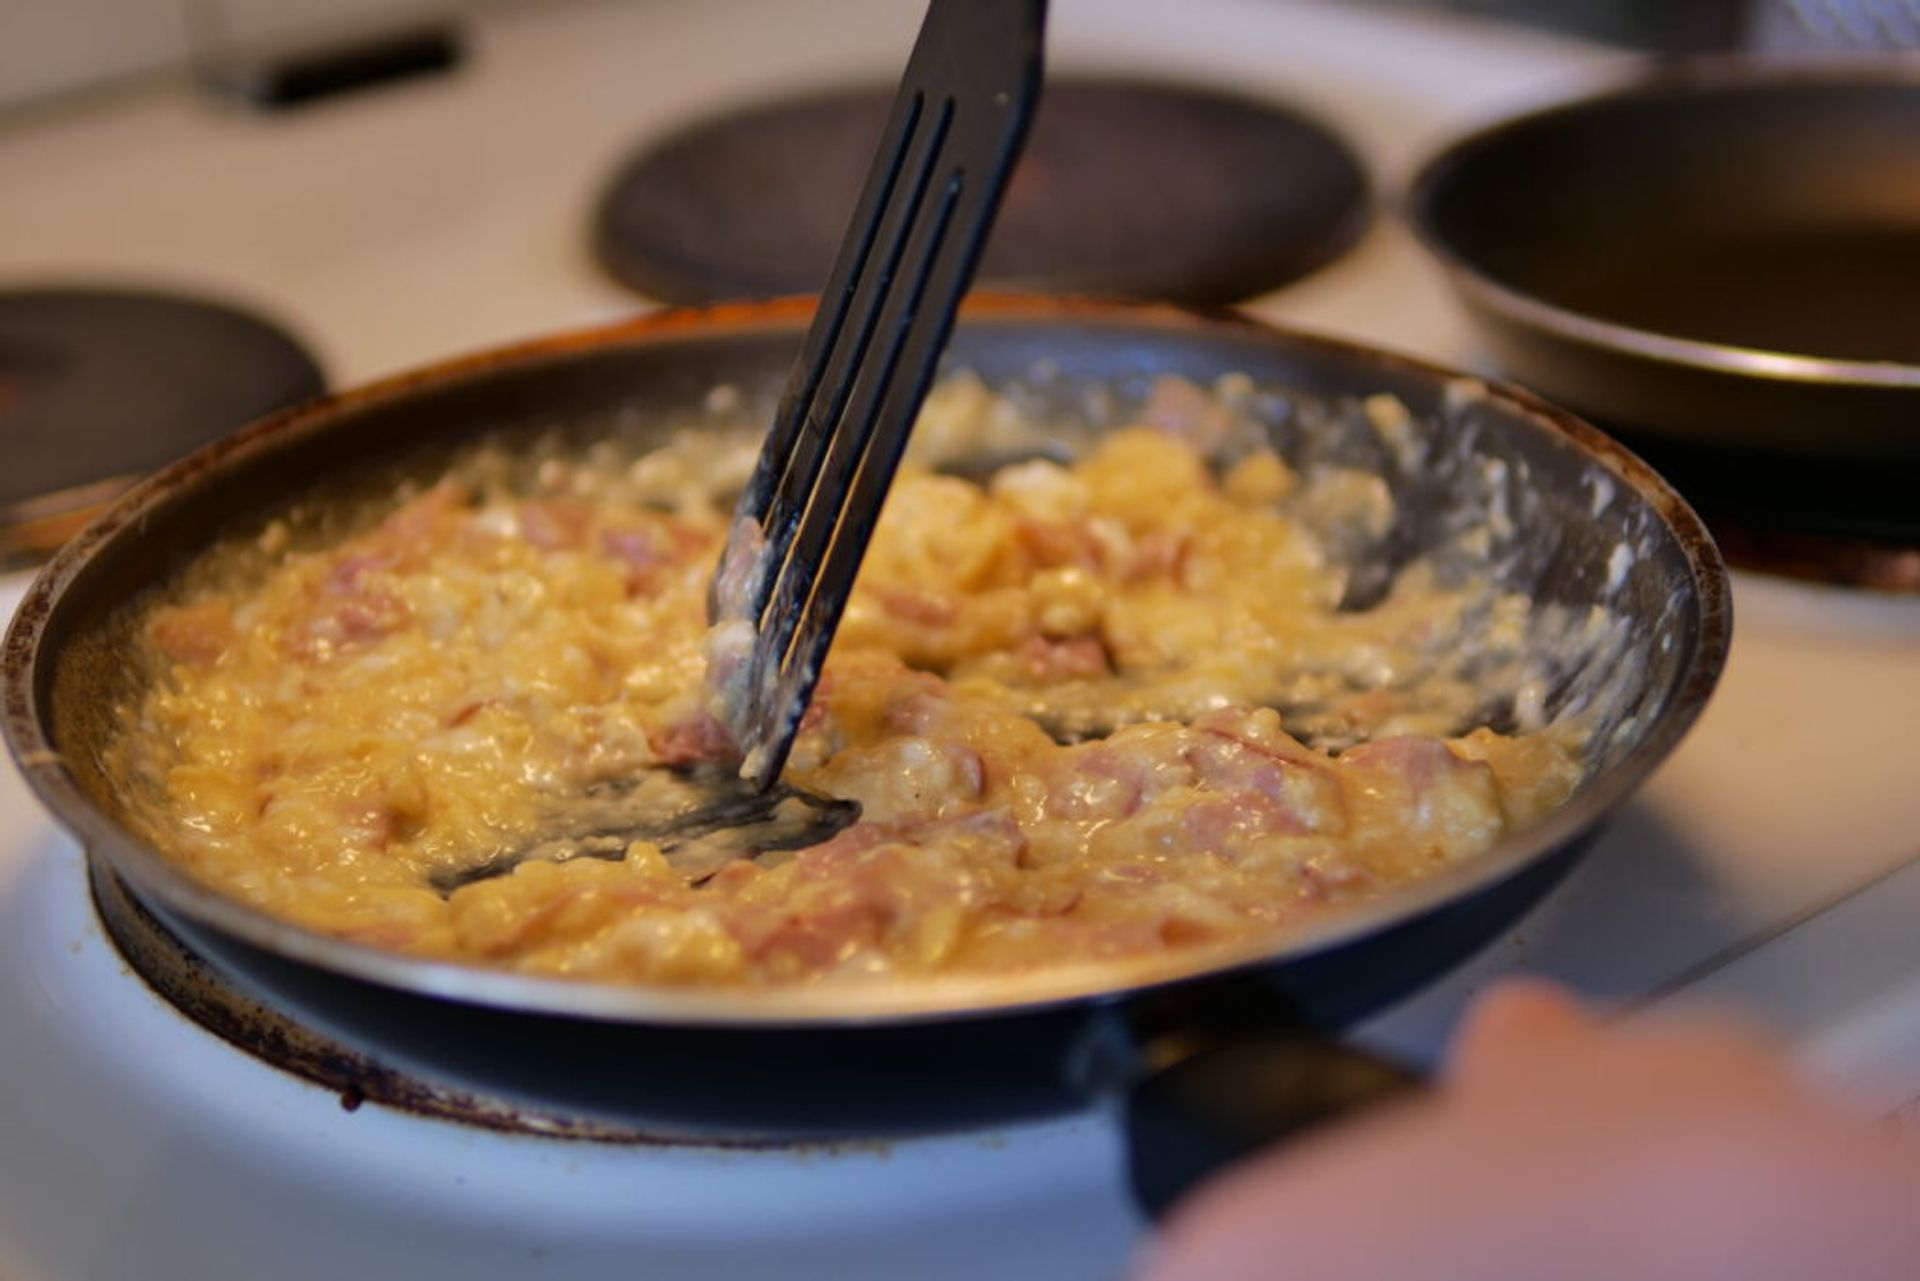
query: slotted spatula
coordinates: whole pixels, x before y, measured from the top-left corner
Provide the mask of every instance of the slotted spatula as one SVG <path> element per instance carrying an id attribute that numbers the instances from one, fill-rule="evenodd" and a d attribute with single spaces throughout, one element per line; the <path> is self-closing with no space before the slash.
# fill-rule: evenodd
<path id="1" fill-rule="evenodd" d="M 785 764 L 891 481 L 1023 144 L 1040 93 L 1046 0 L 932 0 L 865 187 L 736 517 L 710 596 L 710 612 L 720 631 L 715 650 L 722 718 L 744 752 L 741 776 L 758 789 L 770 786 Z"/>

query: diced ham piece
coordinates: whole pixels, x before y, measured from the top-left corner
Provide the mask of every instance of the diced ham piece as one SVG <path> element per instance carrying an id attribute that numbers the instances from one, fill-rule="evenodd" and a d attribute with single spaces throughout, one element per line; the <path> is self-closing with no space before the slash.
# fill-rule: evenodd
<path id="1" fill-rule="evenodd" d="M 825 841 L 801 852 L 795 857 L 800 879 L 823 879 L 838 875 L 872 850 L 899 838 L 898 830 L 891 825 L 868 821 L 858 821 Z"/>
<path id="2" fill-rule="evenodd" d="M 529 545 L 543 551 L 576 550 L 584 546 L 593 520 L 592 510 L 585 504 L 570 498 L 522 502 L 518 511 L 522 536 Z"/>
<path id="3" fill-rule="evenodd" d="M 929 823 L 915 834 L 916 841 L 923 844 L 936 845 L 949 840 L 972 842 L 1001 851 L 1016 861 L 1025 855 L 1029 843 L 1025 832 L 1015 817 L 1005 809 L 995 808 L 976 811 Z"/>
<path id="4" fill-rule="evenodd" d="M 1084 526 L 1072 523 L 1029 519 L 1020 521 L 1015 531 L 1018 543 L 1038 569 L 1051 569 L 1069 566 L 1095 567 L 1099 548 Z"/>
<path id="5" fill-rule="evenodd" d="M 621 561 L 631 569 L 645 572 L 673 562 L 673 556 L 660 531 L 646 526 L 617 526 L 601 530 L 600 542 L 603 553 L 613 559 Z"/>
<path id="6" fill-rule="evenodd" d="M 1237 737 L 1226 731 L 1238 723 L 1228 714 L 1214 714 L 1190 728 L 1141 727 L 1077 752 L 1067 770 L 1050 780 L 1047 811 L 1056 817 L 1077 821 L 1115 821 L 1130 818 L 1176 788 L 1197 788 L 1201 793 L 1182 817 L 1184 838 L 1197 848 L 1220 852 L 1237 837 L 1314 831 L 1324 796 L 1338 786 L 1309 760 L 1296 760 L 1257 740 Z"/>
<path id="7" fill-rule="evenodd" d="M 958 615 L 958 605 L 952 597 L 945 594 L 913 589 L 874 587 L 871 592 L 886 614 L 902 621 L 932 627 L 944 626 L 952 623 Z"/>
<path id="8" fill-rule="evenodd" d="M 1352 765 L 1389 773 L 1404 780 L 1416 795 L 1429 790 L 1435 782 L 1452 773 L 1478 768 L 1478 764 L 1456 756 L 1441 739 L 1413 736 L 1399 736 L 1358 745 L 1342 753 L 1341 760 Z"/>
<path id="9" fill-rule="evenodd" d="M 382 596 L 365 598 L 344 604 L 333 616 L 340 638 L 348 643 L 359 643 L 379 638 L 394 630 L 405 620 L 407 612 L 404 603 L 395 598 Z"/>
<path id="10" fill-rule="evenodd" d="M 1308 768 L 1236 738 L 1222 734 L 1203 731 L 1196 736 L 1187 756 L 1204 784 L 1220 791 L 1253 793 L 1284 805 L 1288 802 L 1287 774 L 1290 769 Z"/>
<path id="11" fill-rule="evenodd" d="M 914 691 L 892 701 L 886 710 L 886 724 L 891 729 L 916 734 L 925 734 L 937 729 L 951 712 L 952 704 L 947 694 L 947 686 L 939 677 L 925 673 L 911 673 L 904 679 L 903 686 Z"/>
<path id="12" fill-rule="evenodd" d="M 628 594 L 650 593 L 659 589 L 668 574 L 684 565 L 706 545 L 706 535 L 679 521 L 664 516 L 652 524 L 616 526 L 602 529 L 599 540 L 602 553 L 626 567 Z"/>
<path id="13" fill-rule="evenodd" d="M 883 825 L 862 822 L 798 856 L 800 878 L 803 882 L 782 906 L 734 913 L 727 926 L 745 952 L 758 961 L 814 972 L 828 969 L 861 947 L 875 943 L 899 913 L 908 867 L 901 855 L 911 852 L 888 848 L 896 837 Z"/>
<path id="14" fill-rule="evenodd" d="M 377 640 L 395 631 L 409 619 L 410 611 L 404 601 L 390 594 L 376 591 L 362 591 L 357 594 L 322 603 L 297 634 L 295 645 L 297 652 L 307 657 L 324 657 L 339 649 Z"/>
<path id="15" fill-rule="evenodd" d="M 1098 637 L 1082 636 L 1057 641 L 1036 635 L 1028 640 L 1022 652 L 1033 678 L 1040 682 L 1049 682 L 1107 677 L 1113 673 L 1107 650 Z"/>
<path id="16" fill-rule="evenodd" d="M 402 504 L 386 517 L 367 538 L 368 545 L 407 548 L 424 540 L 444 514 L 464 504 L 470 496 L 464 488 L 451 482 L 443 482 Z"/>
<path id="17" fill-rule="evenodd" d="M 1231 709 L 1208 714 L 1195 722 L 1196 736 L 1188 755 L 1199 777 L 1210 787 L 1270 808 L 1274 812 L 1260 820 L 1261 831 L 1303 833 L 1321 829 L 1343 809 L 1338 785 L 1320 760 L 1282 732 L 1277 714 L 1270 711 Z"/>
<path id="18" fill-rule="evenodd" d="M 194 604 L 168 607 L 157 612 L 148 625 L 148 634 L 153 644 L 169 662 L 193 667 L 204 667 L 214 664 L 238 638 L 230 608 L 224 601 L 208 601 Z"/>
<path id="19" fill-rule="evenodd" d="M 1182 832 L 1192 848 L 1228 858 L 1234 842 L 1270 834 L 1303 834 L 1307 829 L 1298 816 L 1282 802 L 1258 792 L 1238 792 L 1220 798 L 1202 801 L 1191 806 L 1181 816 Z"/>
<path id="20" fill-rule="evenodd" d="M 702 712 L 658 730 L 648 731 L 649 745 L 660 763 L 672 766 L 729 760 L 738 755 L 738 747 L 724 726 L 710 714 Z"/>
<path id="21" fill-rule="evenodd" d="M 1121 574 L 1126 581 L 1135 583 L 1160 579 L 1179 579 L 1186 564 L 1192 542 L 1191 533 L 1181 532 L 1151 532 L 1136 539 L 1132 559 Z"/>
<path id="22" fill-rule="evenodd" d="M 1493 772 L 1489 764 L 1455 755 L 1441 739 L 1405 736 L 1359 745 L 1342 754 L 1340 764 L 1375 775 L 1369 790 L 1388 798 L 1401 809 L 1400 817 L 1415 845 L 1439 861 L 1469 853 L 1495 840 L 1506 822 Z"/>
<path id="23" fill-rule="evenodd" d="M 810 973 L 829 969 L 863 945 L 877 941 L 886 922 L 886 908 L 858 896 L 836 896 L 784 916 L 769 929 L 757 931 L 758 939 L 740 939 L 750 956 L 763 964 L 781 957 Z"/>
<path id="24" fill-rule="evenodd" d="M 388 571 L 399 565 L 402 558 L 396 549 L 360 551 L 344 557 L 333 565 L 325 580 L 325 590 L 331 594 L 344 596 L 355 594 L 362 590 L 364 580 L 368 575 Z"/>
<path id="25" fill-rule="evenodd" d="M 348 546 L 317 584 L 311 615 L 293 635 L 293 650 L 305 658 L 324 657 L 339 649 L 381 639 L 402 627 L 412 615 L 405 600 L 381 584 L 383 576 L 408 569 L 410 560 L 431 536 L 434 524 L 465 500 L 465 491 L 451 485 L 439 485 L 402 505 L 372 532 Z"/>
<path id="26" fill-rule="evenodd" d="M 1130 817 L 1168 788 L 1186 783 L 1192 772 L 1177 760 L 1162 760 L 1134 745 L 1097 744 L 1081 750 L 1065 773 L 1051 782 L 1048 797 L 1048 811 L 1057 817 L 1078 821 L 1115 820 Z"/>

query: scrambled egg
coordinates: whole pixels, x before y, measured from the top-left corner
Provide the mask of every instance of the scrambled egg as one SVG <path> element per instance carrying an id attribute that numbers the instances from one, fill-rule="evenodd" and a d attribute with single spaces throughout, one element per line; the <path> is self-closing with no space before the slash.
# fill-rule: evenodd
<path id="1" fill-rule="evenodd" d="M 1172 949 L 1287 925 L 1475 856 L 1565 799 L 1581 776 L 1575 744 L 1561 731 L 1506 737 L 1471 724 L 1481 693 L 1447 664 L 1474 612 L 1477 644 L 1522 646 L 1529 602 L 1485 586 L 1444 589 L 1417 565 L 1372 609 L 1341 609 L 1345 578 L 1307 517 L 1333 506 L 1381 532 L 1394 518 L 1383 485 L 1352 473 L 1303 478 L 1265 448 L 1210 458 L 1211 399 L 1169 379 L 1134 427 L 1108 434 L 1075 463 L 1018 462 L 980 485 L 909 464 L 892 493 L 786 777 L 805 791 L 859 803 L 858 820 L 814 847 L 734 859 L 691 878 L 660 844 L 634 840 L 619 857 L 527 857 L 574 799 L 654 773 L 724 763 L 734 749 L 704 696 L 705 592 L 726 529 L 725 474 L 710 441 L 672 444 L 631 461 L 552 455 L 530 469 L 478 450 L 431 487 L 401 486 L 378 521 L 320 546 L 302 546 L 284 524 L 216 550 L 144 619 L 141 659 L 153 676 L 116 751 L 156 845 L 203 881 L 269 913 L 378 948 L 546 975 L 647 984 L 782 984 L 1009 971 Z M 937 391 L 928 419 L 1007 416 L 976 382 Z"/>

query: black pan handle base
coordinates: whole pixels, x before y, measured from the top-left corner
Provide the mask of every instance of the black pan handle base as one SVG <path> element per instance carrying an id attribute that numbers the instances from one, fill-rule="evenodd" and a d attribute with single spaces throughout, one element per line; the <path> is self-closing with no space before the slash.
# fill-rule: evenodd
<path id="1" fill-rule="evenodd" d="M 1129 1185 L 1138 1206 L 1156 1221 L 1198 1184 L 1239 1160 L 1329 1123 L 1417 1093 L 1425 1084 L 1421 1073 L 1335 1039 L 1267 976 L 1243 973 L 1142 993 L 1106 1008 L 1068 1067 L 1077 1090 L 1114 1107 L 1126 1141 Z"/>
<path id="2" fill-rule="evenodd" d="M 1151 1219 L 1159 1220 L 1197 1184 L 1260 1149 L 1292 1139 L 1322 1125 L 1414 1093 L 1422 1082 L 1413 1072 L 1363 1051 L 1302 1030 L 1244 1031 L 1199 1045 L 1142 1047 L 1156 1060 L 1171 1049 L 1177 1057 L 1135 1084 L 1124 1101 L 1129 1184 L 1136 1202 Z"/>

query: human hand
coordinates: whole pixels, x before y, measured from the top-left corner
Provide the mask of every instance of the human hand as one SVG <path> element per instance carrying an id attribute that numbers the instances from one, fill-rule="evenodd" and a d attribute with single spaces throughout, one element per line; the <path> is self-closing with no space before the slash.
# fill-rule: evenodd
<path id="1" fill-rule="evenodd" d="M 1920 1156 L 1840 1111 L 1798 1081 L 1780 1051 L 1746 1028 L 1710 1019 L 1651 1019 L 1605 1029 L 1562 992 L 1538 983 L 1515 983 L 1494 991 L 1468 1014 L 1445 1081 L 1430 1094 L 1313 1136 L 1237 1167 L 1199 1191 L 1173 1215 L 1138 1281 L 1811 1281 L 1913 1281 L 1920 1276 Z"/>

